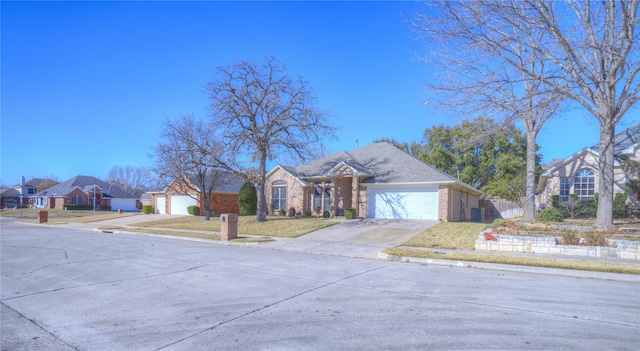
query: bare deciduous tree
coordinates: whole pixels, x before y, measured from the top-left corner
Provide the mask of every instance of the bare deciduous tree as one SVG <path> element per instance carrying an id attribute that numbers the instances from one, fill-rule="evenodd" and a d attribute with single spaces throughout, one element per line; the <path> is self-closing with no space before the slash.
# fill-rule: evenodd
<path id="1" fill-rule="evenodd" d="M 45 176 L 43 181 L 38 185 L 36 192 L 40 192 L 50 188 L 59 183 L 59 181 L 58 177 L 52 174 L 50 174 Z"/>
<path id="2" fill-rule="evenodd" d="M 520 8 L 507 6 L 503 1 L 480 0 L 476 1 L 442 1 L 426 3 L 430 11 L 423 14 L 418 14 L 412 22 L 413 28 L 418 34 L 427 38 L 431 49 L 430 54 L 424 57 L 424 61 L 439 68 L 438 79 L 426 84 L 431 92 L 443 93 L 442 105 L 460 112 L 467 118 L 470 112 L 489 115 L 507 125 L 515 118 L 523 123 L 527 140 L 526 189 L 524 197 L 525 221 L 535 220 L 536 212 L 535 200 L 537 152 L 536 138 L 544 124 L 558 109 L 562 99 L 557 90 L 538 77 L 554 75 L 550 68 L 554 68 L 530 46 L 545 39 L 549 34 L 532 24 L 524 22 L 522 30 L 512 30 L 513 22 Z M 482 133 L 500 132 L 496 130 Z"/>
<path id="3" fill-rule="evenodd" d="M 222 170 L 220 162 L 225 154 L 222 146 L 215 138 L 215 134 L 211 125 L 203 122 L 192 115 L 186 115 L 177 121 L 167 120 L 162 125 L 161 140 L 155 148 L 154 154 L 156 166 L 154 170 L 163 183 L 175 186 L 177 191 L 200 201 L 201 207 L 204 211 L 205 219 L 209 220 L 212 213 L 211 204 L 215 190 L 225 182 L 229 181 L 229 173 Z"/>
<path id="4" fill-rule="evenodd" d="M 206 83 L 211 103 L 211 110 L 214 124 L 221 134 L 225 147 L 232 152 L 247 159 L 245 164 L 254 165 L 253 170 L 257 171 L 256 178 L 258 200 L 256 221 L 266 221 L 267 203 L 265 193 L 266 162 L 279 157 L 293 157 L 303 160 L 313 157 L 314 149 L 324 136 L 334 136 L 334 128 L 328 121 L 328 114 L 316 107 L 316 98 L 308 82 L 301 77 L 290 77 L 285 66 L 273 57 L 267 57 L 264 61 L 259 63 L 244 61 L 228 66 L 217 67 L 215 79 Z"/>
<path id="5" fill-rule="evenodd" d="M 114 185 L 134 195 L 139 196 L 149 189 L 150 184 L 153 180 L 152 173 L 144 167 L 135 167 L 130 165 L 122 166 L 116 165 L 111 168 L 107 174 L 106 182 L 112 185 Z"/>
<path id="6" fill-rule="evenodd" d="M 599 185 L 599 196 L 596 226 L 606 230 L 613 227 L 614 172 L 614 144 L 615 126 L 622 117 L 640 98 L 640 85 L 637 78 L 640 67 L 640 51 L 637 43 L 638 35 L 636 31 L 639 21 L 637 12 L 639 0 L 604 0 L 600 1 L 580 0 L 568 0 L 561 2 L 546 0 L 525 0 L 529 10 L 521 17 L 528 22 L 536 24 L 550 33 L 552 39 L 532 46 L 539 55 L 543 55 L 564 73 L 561 77 L 570 85 L 570 89 L 564 89 L 552 80 L 544 79 L 566 96 L 584 107 L 600 122 L 599 161 L 600 174 Z M 536 74 L 528 70 L 528 74 Z"/>

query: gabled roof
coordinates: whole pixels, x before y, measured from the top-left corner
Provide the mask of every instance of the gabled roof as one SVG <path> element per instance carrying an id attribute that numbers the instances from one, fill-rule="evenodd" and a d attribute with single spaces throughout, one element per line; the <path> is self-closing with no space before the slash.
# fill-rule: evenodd
<path id="1" fill-rule="evenodd" d="M 640 144 L 640 123 L 638 123 L 618 133 L 614 137 L 614 155 L 618 157 L 627 152 L 627 150 L 631 148 Z M 599 151 L 599 143 L 590 148 L 597 152 Z"/>
<path id="2" fill-rule="evenodd" d="M 480 192 L 476 189 L 459 181 L 447 174 L 419 160 L 390 144 L 385 142 L 377 142 L 350 152 L 340 151 L 294 168 L 292 167 L 279 166 L 297 178 L 307 181 L 319 178 L 328 178 L 338 167 L 345 166 L 351 168 L 355 173 L 368 178 L 363 180 L 362 184 L 390 184 L 423 183 L 457 183 L 462 186 Z"/>
<path id="3" fill-rule="evenodd" d="M 82 189 L 85 193 L 92 190 L 94 185 L 95 186 L 99 187 L 106 196 L 114 198 L 138 198 L 138 197 L 120 188 L 109 184 L 93 176 L 77 176 L 75 177 L 60 183 L 36 194 L 39 197 L 59 197 L 57 196 L 65 197 L 72 191 L 77 188 Z"/>
<path id="4" fill-rule="evenodd" d="M 20 193 L 17 189 L 13 188 L 4 188 L 0 189 L 0 197 L 7 197 L 5 198 L 12 197 L 18 197 Z"/>
<path id="5" fill-rule="evenodd" d="M 224 171 L 212 171 L 215 173 L 214 177 L 220 178 L 215 181 L 215 192 L 226 193 L 239 193 L 240 188 L 244 183 L 243 179 L 232 173 Z M 194 176 L 188 176 L 189 180 L 193 185 L 197 186 L 198 184 L 197 178 Z M 205 183 L 210 183 L 212 174 L 211 172 L 205 176 Z"/>

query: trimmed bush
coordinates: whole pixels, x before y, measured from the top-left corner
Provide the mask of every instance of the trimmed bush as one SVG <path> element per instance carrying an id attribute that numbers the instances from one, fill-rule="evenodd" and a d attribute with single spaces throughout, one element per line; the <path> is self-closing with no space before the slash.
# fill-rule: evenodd
<path id="1" fill-rule="evenodd" d="M 538 216 L 538 219 L 543 222 L 559 222 L 563 221 L 564 216 L 563 216 L 562 212 L 557 209 L 558 208 L 550 207 L 552 208 L 547 208 L 541 211 Z"/>
<path id="2" fill-rule="evenodd" d="M 350 220 L 355 219 L 356 217 L 356 210 L 353 208 L 348 208 L 344 210 L 345 219 Z"/>
<path id="3" fill-rule="evenodd" d="M 149 214 L 153 213 L 153 209 L 152 205 L 143 205 L 142 208 L 142 212 L 145 214 Z"/>
<path id="4" fill-rule="evenodd" d="M 286 210 L 284 209 L 280 209 L 279 211 L 279 215 L 281 216 L 285 216 L 286 214 Z"/>
<path id="5" fill-rule="evenodd" d="M 613 213 L 614 217 L 620 218 L 627 217 L 628 213 L 627 212 L 627 203 L 626 205 L 627 198 L 627 194 L 625 193 L 616 193 L 614 199 L 613 209 Z"/>
<path id="6" fill-rule="evenodd" d="M 198 216 L 199 214 L 199 210 L 200 210 L 198 206 L 188 206 L 187 209 L 189 214 L 194 216 Z"/>
<path id="7" fill-rule="evenodd" d="M 239 215 L 243 216 L 246 215 L 256 215 L 257 211 L 257 195 L 255 187 L 252 182 L 245 182 L 242 186 L 239 191 L 239 199 L 238 197 L 239 205 Z"/>
<path id="8" fill-rule="evenodd" d="M 323 217 L 325 218 L 329 218 L 330 216 L 330 212 L 328 211 L 324 211 L 323 213 Z"/>
<path id="9" fill-rule="evenodd" d="M 101 210 L 104 211 L 111 211 L 112 209 L 112 207 L 110 206 L 101 206 Z"/>
<path id="10" fill-rule="evenodd" d="M 70 204 L 66 204 L 63 206 L 64 210 L 93 210 L 93 205 L 78 205 Z"/>
<path id="11" fill-rule="evenodd" d="M 311 210 L 306 210 L 303 212 L 303 216 L 306 217 L 311 217 L 312 213 Z"/>

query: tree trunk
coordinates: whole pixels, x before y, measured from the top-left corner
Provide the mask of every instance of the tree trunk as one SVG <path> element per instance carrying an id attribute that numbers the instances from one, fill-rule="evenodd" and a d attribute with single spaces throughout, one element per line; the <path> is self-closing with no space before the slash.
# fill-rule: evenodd
<path id="1" fill-rule="evenodd" d="M 261 153 L 260 158 L 260 168 L 259 172 L 260 176 L 258 181 L 257 192 L 258 201 L 257 205 L 256 222 L 262 222 L 266 221 L 267 209 L 267 203 L 265 191 L 266 165 L 266 153 Z"/>
<path id="2" fill-rule="evenodd" d="M 526 177 L 525 200 L 524 217 L 524 221 L 530 222 L 535 221 L 536 217 L 535 192 L 536 188 L 535 180 L 536 176 L 535 172 L 536 170 L 536 141 L 537 133 L 532 130 L 526 130 L 527 146 L 527 154 Z"/>
<path id="3" fill-rule="evenodd" d="M 615 123 L 612 118 L 601 119 L 600 129 L 599 156 L 599 176 L 598 201 L 596 227 L 602 230 L 609 230 L 613 228 L 614 169 L 614 149 Z"/>

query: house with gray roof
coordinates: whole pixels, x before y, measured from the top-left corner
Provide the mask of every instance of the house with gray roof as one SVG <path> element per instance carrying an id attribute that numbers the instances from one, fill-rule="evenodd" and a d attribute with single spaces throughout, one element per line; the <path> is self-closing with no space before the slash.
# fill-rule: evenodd
<path id="1" fill-rule="evenodd" d="M 66 205 L 81 205 L 90 206 L 97 210 L 108 208 L 112 210 L 137 211 L 139 201 L 138 197 L 116 186 L 107 183 L 93 176 L 85 176 L 79 175 L 58 184 L 36 194 L 36 207 L 41 208 L 64 209 Z"/>
<path id="2" fill-rule="evenodd" d="M 378 142 L 349 152 L 341 151 L 296 167 L 277 165 L 266 175 L 265 194 L 270 205 L 270 213 L 276 213 L 281 209 L 288 210 L 293 208 L 297 214 L 308 210 L 320 216 L 327 210 L 332 216 L 342 216 L 345 209 L 355 208 L 357 217 L 378 218 L 431 219 L 433 220 L 456 221 L 471 219 L 471 209 L 479 206 L 480 191 L 417 159 L 388 143 Z"/>
<path id="3" fill-rule="evenodd" d="M 599 144 L 590 147 L 586 147 L 564 159 L 555 159 L 543 167 L 543 173 L 540 177 L 537 188 L 538 194 L 536 200 L 539 204 L 551 205 L 553 195 L 558 195 L 560 201 L 568 201 L 570 194 L 576 194 L 579 199 L 589 199 L 594 197 L 599 190 Z M 637 178 L 638 174 L 626 174 L 623 165 L 625 160 L 640 161 L 640 122 L 616 134 L 614 138 L 614 193 L 625 193 L 625 184 L 629 178 Z"/>
<path id="4" fill-rule="evenodd" d="M 204 216 L 204 209 L 201 202 L 202 198 L 198 178 L 190 174 L 179 179 L 174 179 L 163 191 L 151 192 L 151 203 L 154 208 L 154 213 L 161 214 L 188 215 L 187 207 L 194 206 L 199 207 L 199 213 Z M 235 214 L 239 214 L 239 206 L 238 201 L 239 191 L 243 183 L 242 179 L 236 175 L 222 170 L 213 170 L 205 176 L 204 182 L 211 191 L 207 190 L 207 194 L 213 194 L 207 197 L 211 198 L 210 207 L 214 215 L 224 213 Z"/>
<path id="5" fill-rule="evenodd" d="M 46 182 L 53 184 L 53 180 L 41 178 L 33 178 L 27 181 L 23 175 L 19 183 L 10 187 L 0 189 L 0 207 L 4 208 L 23 207 L 31 206 L 35 204 L 35 195 L 39 187 Z"/>

